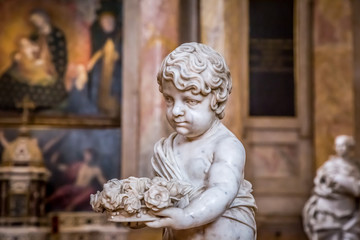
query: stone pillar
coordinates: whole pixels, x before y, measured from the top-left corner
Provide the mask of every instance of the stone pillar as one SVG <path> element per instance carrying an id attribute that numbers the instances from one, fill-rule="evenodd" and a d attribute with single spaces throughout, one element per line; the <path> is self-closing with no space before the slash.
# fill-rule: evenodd
<path id="1" fill-rule="evenodd" d="M 124 0 L 124 7 L 124 50 L 123 95 L 122 118 L 122 173 L 121 178 L 126 178 L 130 176 L 148 176 L 152 175 L 152 169 L 150 161 L 153 151 L 154 144 L 162 137 L 168 135 L 171 130 L 168 126 L 165 116 L 165 111 L 161 93 L 158 90 L 156 75 L 162 60 L 165 56 L 178 46 L 179 32 L 179 0 Z"/>
<path id="2" fill-rule="evenodd" d="M 200 5 L 201 17 L 201 41 L 205 44 L 210 46 L 223 55 L 225 55 L 225 37 L 226 39 L 225 32 L 225 11 L 224 13 L 225 1 L 223 0 L 202 0 Z"/>
<path id="3" fill-rule="evenodd" d="M 153 151 L 154 144 L 162 137 L 167 136 L 170 131 L 165 116 L 165 109 L 161 94 L 158 89 L 158 85 L 156 79 L 157 72 L 164 57 L 178 46 L 178 30 L 179 4 L 179 0 L 142 0 L 140 4 L 141 20 L 140 24 L 141 38 L 140 68 L 139 97 L 139 150 L 140 154 L 139 159 L 139 176 L 150 176 L 152 172 L 150 161 Z"/>
<path id="4" fill-rule="evenodd" d="M 140 40 L 141 36 L 140 31 L 140 0 L 123 0 L 124 14 L 124 32 L 123 41 L 123 67 L 122 108 L 121 121 L 122 141 L 121 149 L 122 153 L 121 162 L 121 178 L 125 178 L 137 175 L 138 170 L 139 148 L 138 144 L 139 124 L 139 87 L 140 71 L 139 67 L 140 63 Z"/>
<path id="5" fill-rule="evenodd" d="M 317 168 L 325 162 L 331 153 L 333 155 L 333 146 L 334 138 L 340 134 L 345 134 L 354 135 L 354 103 L 353 80 L 353 36 L 351 20 L 351 0 L 338 0 L 330 1 L 314 0 L 314 6 L 313 41 L 314 53 L 313 57 L 314 65 L 314 143 L 316 163 Z"/>
<path id="6" fill-rule="evenodd" d="M 241 140 L 243 127 L 241 103 L 244 99 L 241 90 L 244 85 L 245 78 L 243 76 L 247 74 L 247 65 L 246 61 L 247 47 L 247 40 L 242 41 L 241 35 L 245 29 L 241 27 L 241 17 L 244 13 L 247 15 L 245 7 L 243 5 L 244 1 L 230 0 L 200 0 L 200 14 L 201 18 L 200 23 L 200 28 L 201 42 L 210 46 L 223 55 L 229 67 L 232 76 L 233 88 L 226 107 L 225 116 L 223 123 Z"/>

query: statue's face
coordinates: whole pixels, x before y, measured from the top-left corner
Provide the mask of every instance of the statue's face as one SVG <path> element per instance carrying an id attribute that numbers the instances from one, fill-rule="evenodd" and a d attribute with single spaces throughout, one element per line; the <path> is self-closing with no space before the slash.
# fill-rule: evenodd
<path id="1" fill-rule="evenodd" d="M 352 150 L 348 143 L 346 139 L 342 138 L 337 138 L 335 142 L 335 150 L 338 155 L 342 157 L 346 157 L 350 156 L 350 155 L 352 151 L 350 150 Z"/>
<path id="2" fill-rule="evenodd" d="M 163 94 L 166 104 L 167 110 L 166 115 L 169 122 L 176 132 L 188 138 L 195 138 L 202 135 L 208 130 L 209 130 L 216 120 L 218 119 L 215 113 L 211 108 L 210 105 L 212 97 L 212 93 L 206 96 L 199 94 L 194 94 L 190 91 L 182 91 L 178 90 L 172 82 L 163 80 L 162 86 L 163 88 Z"/>

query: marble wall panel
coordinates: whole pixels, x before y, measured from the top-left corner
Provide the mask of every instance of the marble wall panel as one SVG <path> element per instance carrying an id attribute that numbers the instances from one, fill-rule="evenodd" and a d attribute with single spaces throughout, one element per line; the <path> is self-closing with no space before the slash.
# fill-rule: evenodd
<path id="1" fill-rule="evenodd" d="M 200 0 L 200 28 L 201 42 L 210 46 L 223 55 L 230 70 L 232 78 L 232 91 L 227 103 L 223 122 L 238 138 L 242 137 L 243 126 L 242 115 L 243 110 L 241 107 L 244 97 L 241 93 L 241 89 L 243 86 L 246 79 L 242 76 L 246 72 L 242 70 L 247 67 L 245 61 L 247 52 L 241 47 L 247 42 L 242 41 L 242 34 L 245 29 L 241 28 L 242 15 L 246 10 L 242 3 L 244 1 L 232 0 L 225 1 L 221 0 Z M 235 12 L 239 14 L 232 14 Z"/>
<path id="2" fill-rule="evenodd" d="M 142 0 L 140 4 L 141 20 L 140 24 L 141 40 L 140 81 L 139 86 L 139 118 L 140 122 L 139 133 L 139 176 L 148 176 L 152 174 L 152 169 L 149 162 L 153 152 L 153 146 L 160 138 L 168 135 L 170 131 L 165 116 L 164 104 L 162 95 L 158 89 L 158 85 L 156 80 L 157 72 L 164 57 L 178 46 L 178 24 L 179 4 L 179 0 Z"/>
<path id="3" fill-rule="evenodd" d="M 354 134 L 354 103 L 353 80 L 353 50 L 351 18 L 351 0 L 335 0 L 331 1 L 323 0 L 315 0 L 314 5 L 313 40 L 314 53 L 313 51 L 314 87 L 314 143 L 316 163 L 317 168 L 333 153 L 333 142 L 335 137 L 340 134 Z"/>
<path id="4" fill-rule="evenodd" d="M 254 171 L 254 178 L 287 178 L 293 176 L 299 175 L 298 153 L 298 149 L 296 145 L 284 145 L 286 144 L 278 145 L 256 145 L 250 146 L 252 165 L 252 167 L 257 171 Z"/>

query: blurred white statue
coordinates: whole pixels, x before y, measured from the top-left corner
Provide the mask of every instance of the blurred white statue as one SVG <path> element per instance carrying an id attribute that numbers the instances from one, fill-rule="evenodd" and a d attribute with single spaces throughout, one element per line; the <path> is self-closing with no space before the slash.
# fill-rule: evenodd
<path id="1" fill-rule="evenodd" d="M 315 185 L 312 196 L 305 205 L 303 212 L 305 230 L 310 240 L 360 240 L 360 202 L 359 198 L 360 194 L 360 171 L 359 162 L 353 156 L 355 144 L 353 137 L 344 135 L 340 135 L 335 140 L 335 146 L 336 156 L 331 156 L 329 160 L 324 163 L 318 170 L 314 182 Z"/>

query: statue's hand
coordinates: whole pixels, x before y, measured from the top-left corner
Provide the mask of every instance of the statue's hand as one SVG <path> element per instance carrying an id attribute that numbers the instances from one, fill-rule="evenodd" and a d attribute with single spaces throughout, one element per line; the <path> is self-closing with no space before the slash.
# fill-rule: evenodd
<path id="1" fill-rule="evenodd" d="M 187 215 L 183 209 L 174 207 L 172 208 L 168 208 L 158 212 L 152 212 L 152 214 L 158 217 L 159 217 L 159 219 L 151 222 L 147 222 L 146 225 L 149 227 L 155 228 L 168 227 L 179 230 L 180 229 L 185 229 L 190 228 L 192 224 L 192 220 L 191 217 L 187 216 Z"/>

